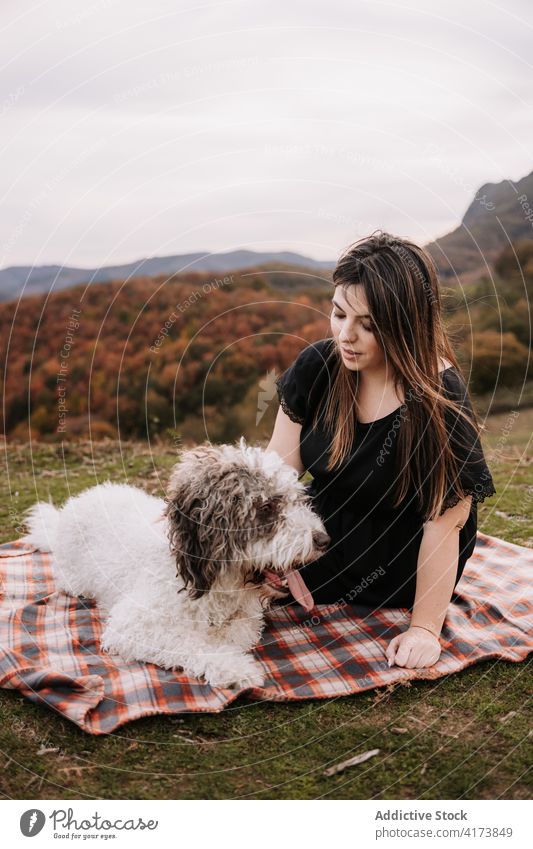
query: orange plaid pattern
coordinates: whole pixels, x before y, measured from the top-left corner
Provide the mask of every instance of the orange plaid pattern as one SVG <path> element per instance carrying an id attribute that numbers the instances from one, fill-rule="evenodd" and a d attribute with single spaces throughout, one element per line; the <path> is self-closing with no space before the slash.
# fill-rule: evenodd
<path id="1" fill-rule="evenodd" d="M 524 661 L 533 648 L 532 550 L 478 532 L 476 548 L 455 591 L 457 598 L 449 607 L 441 635 L 442 653 L 436 666 L 426 669 L 389 668 L 384 653 L 390 640 L 409 625 L 408 609 L 388 608 L 373 611 L 355 604 L 318 606 L 311 615 L 295 604 L 271 609 L 261 643 L 254 653 L 266 672 L 264 686 L 240 692 L 213 688 L 199 680 L 149 664 L 123 661 L 100 652 L 101 622 L 93 601 L 69 597 L 54 588 L 49 554 L 39 552 L 18 540 L 0 545 L 0 687 L 15 689 L 31 700 L 51 707 L 90 734 L 107 734 L 126 722 L 148 715 L 193 712 L 219 712 L 241 695 L 256 700 L 284 701 L 340 697 L 410 679 L 437 679 L 491 657 L 516 662 Z"/>

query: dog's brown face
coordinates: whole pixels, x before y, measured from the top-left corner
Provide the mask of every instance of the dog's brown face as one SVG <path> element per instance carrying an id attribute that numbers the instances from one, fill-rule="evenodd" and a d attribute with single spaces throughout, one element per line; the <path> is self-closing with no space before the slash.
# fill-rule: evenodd
<path id="1" fill-rule="evenodd" d="M 258 579 L 264 569 L 269 568 L 281 573 L 318 557 L 324 552 L 329 540 L 321 520 L 312 509 L 311 500 L 302 484 L 298 482 L 295 470 L 283 463 L 277 454 L 253 447 L 243 448 L 241 439 L 241 446 L 205 444 L 183 452 L 172 471 L 165 501 L 170 547 L 176 559 L 177 572 L 192 598 L 198 598 L 210 590 L 217 578 L 230 570 L 241 575 L 243 586 L 246 581 Z"/>

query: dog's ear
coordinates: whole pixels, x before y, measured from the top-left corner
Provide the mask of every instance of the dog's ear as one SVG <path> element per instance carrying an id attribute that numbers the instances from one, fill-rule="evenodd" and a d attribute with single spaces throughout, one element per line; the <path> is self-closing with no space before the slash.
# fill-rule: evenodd
<path id="1" fill-rule="evenodd" d="M 176 569 L 191 597 L 197 599 L 210 590 L 214 582 L 225 570 L 241 566 L 243 555 L 242 549 L 252 531 L 246 512 L 246 501 L 243 490 L 242 469 L 222 469 L 219 462 L 213 462 L 212 449 L 201 453 L 197 448 L 193 458 L 189 451 L 181 463 L 174 467 L 166 499 L 165 514 L 169 520 L 168 529 L 170 548 L 176 559 Z"/>
<path id="2" fill-rule="evenodd" d="M 176 557 L 176 568 L 177 574 L 182 580 L 191 597 L 195 599 L 199 598 L 212 587 L 213 583 L 220 571 L 221 563 L 211 557 L 210 545 L 206 543 L 205 523 L 206 519 L 204 500 L 193 496 L 188 500 L 182 498 L 178 501 L 172 501 L 168 503 L 165 512 L 169 520 L 168 531 L 171 552 Z"/>

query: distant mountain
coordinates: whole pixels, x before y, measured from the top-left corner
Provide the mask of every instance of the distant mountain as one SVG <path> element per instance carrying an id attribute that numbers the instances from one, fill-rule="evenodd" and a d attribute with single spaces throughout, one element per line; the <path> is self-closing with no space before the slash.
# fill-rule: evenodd
<path id="1" fill-rule="evenodd" d="M 487 183 L 482 186 L 469 206 L 458 228 L 426 246 L 437 264 L 441 277 L 451 284 L 456 274 L 462 276 L 464 283 L 488 271 L 485 262 L 491 267 L 497 257 L 510 243 L 523 239 L 533 239 L 533 171 L 516 183 L 508 179 L 498 183 Z"/>
<path id="2" fill-rule="evenodd" d="M 107 282 L 113 280 L 123 280 L 133 277 L 152 277 L 194 271 L 211 271 L 215 274 L 233 270 L 266 265 L 304 267 L 314 269 L 326 269 L 333 268 L 334 262 L 318 261 L 294 252 L 259 252 L 248 250 L 238 250 L 224 253 L 212 253 L 202 252 L 161 257 L 148 257 L 128 264 L 89 269 L 54 265 L 46 266 L 15 266 L 0 270 L 0 302 L 15 299 L 22 295 L 42 294 L 52 290 L 59 291 L 81 283 Z"/>
<path id="3" fill-rule="evenodd" d="M 511 242 L 533 239 L 533 172 L 515 183 L 510 180 L 483 184 L 470 204 L 458 228 L 425 246 L 436 262 L 441 279 L 448 285 L 453 285 L 459 275 L 463 284 L 476 280 L 491 267 L 498 256 Z M 89 269 L 55 266 L 16 266 L 0 270 L 0 301 L 8 301 L 23 295 L 39 294 L 66 289 L 77 284 L 106 282 L 141 277 L 169 276 L 194 271 L 222 274 L 226 272 L 267 266 L 272 269 L 282 270 L 293 267 L 327 271 L 334 269 L 335 261 L 318 261 L 294 252 L 260 252 L 248 250 L 238 250 L 224 253 L 212 253 L 202 252 L 161 257 L 149 257 L 127 264 Z"/>

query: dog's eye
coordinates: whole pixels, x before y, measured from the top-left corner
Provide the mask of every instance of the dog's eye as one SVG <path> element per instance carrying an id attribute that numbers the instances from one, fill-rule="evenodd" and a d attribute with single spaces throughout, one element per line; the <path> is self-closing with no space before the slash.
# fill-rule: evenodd
<path id="1" fill-rule="evenodd" d="M 257 511 L 258 515 L 262 518 L 269 517 L 278 510 L 281 498 L 273 497 L 264 502 L 257 504 Z"/>

